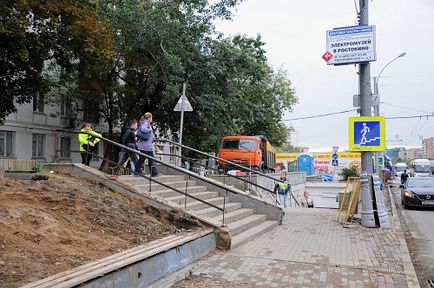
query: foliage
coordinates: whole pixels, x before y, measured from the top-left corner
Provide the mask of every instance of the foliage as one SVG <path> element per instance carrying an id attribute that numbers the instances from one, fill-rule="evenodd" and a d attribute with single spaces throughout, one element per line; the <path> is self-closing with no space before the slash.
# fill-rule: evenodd
<path id="1" fill-rule="evenodd" d="M 46 63 L 57 63 L 68 73 L 72 65 L 72 59 L 76 59 L 77 55 L 83 51 L 94 51 L 98 40 L 94 38 L 94 33 L 99 33 L 101 29 L 97 22 L 94 1 L 53 0 L 43 1 L 21 1 L 1 1 L 0 6 L 0 103 L 0 120 L 4 119 L 9 113 L 16 111 L 16 104 L 29 102 L 37 92 L 44 93 L 49 90 L 50 82 L 44 76 L 43 71 Z"/>
<path id="2" fill-rule="evenodd" d="M 350 167 L 352 168 L 343 168 L 343 169 L 340 175 L 342 176 L 343 180 L 347 180 L 350 177 L 358 177 L 359 175 L 357 169 L 354 167 Z"/>
<path id="3" fill-rule="evenodd" d="M 283 112 L 291 110 L 297 99 L 284 69 L 275 70 L 268 64 L 263 42 L 260 36 L 254 38 L 243 36 L 224 37 L 215 31 L 212 23 L 216 19 L 231 19 L 230 9 L 236 6 L 241 0 L 224 0 L 216 1 L 196 0 L 153 1 L 135 0 L 110 0 L 92 1 L 52 0 L 48 1 L 17 1 L 18 4 L 0 4 L 2 19 L 9 17 L 12 22 L 0 30 L 1 43 L 12 45 L 12 40 L 17 39 L 16 45 L 21 45 L 16 51 L 11 51 L 11 47 L 2 47 L 0 51 L 7 58 L 4 63 L 11 63 L 13 58 L 24 59 L 16 70 L 14 75 L 0 83 L 0 95 L 7 95 L 11 105 L 0 111 L 0 119 L 15 109 L 13 101 L 22 102 L 29 101 L 34 91 L 42 91 L 50 96 L 47 101 L 55 103 L 66 103 L 75 108 L 74 115 L 82 110 L 81 102 L 91 99 L 95 101 L 98 112 L 108 126 L 109 137 L 119 125 L 148 111 L 153 113 L 156 122 L 162 132 L 179 130 L 179 113 L 174 113 L 173 109 L 181 93 L 182 83 L 188 82 L 187 96 L 195 111 L 185 113 L 183 140 L 185 144 L 206 151 L 214 150 L 222 136 L 230 134 L 261 134 L 267 136 L 275 146 L 282 146 L 286 141 L 288 131 L 282 120 Z M 39 28 L 29 32 L 28 26 L 42 23 Z M 29 22 L 25 19 L 34 14 L 34 20 Z M 37 42 L 27 40 L 30 34 Z M 48 58 L 50 64 L 42 68 Z M 14 15 L 13 11 L 20 11 L 19 15 Z M 6 93 L 7 88 L 15 93 Z M 17 21 L 22 24 L 13 25 Z"/>

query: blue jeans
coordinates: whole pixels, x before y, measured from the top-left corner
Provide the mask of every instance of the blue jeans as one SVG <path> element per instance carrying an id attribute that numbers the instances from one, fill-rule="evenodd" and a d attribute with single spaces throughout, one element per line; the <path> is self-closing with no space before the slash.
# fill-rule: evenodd
<path id="1" fill-rule="evenodd" d="M 156 168 L 155 162 L 153 159 L 149 159 L 148 157 L 148 164 L 150 173 L 152 177 L 158 176 L 158 172 Z M 141 156 L 140 157 L 138 161 L 137 160 L 136 172 L 140 174 L 142 173 L 142 167 L 147 157 Z M 149 156 L 154 157 L 154 152 L 152 151 L 148 151 L 140 150 L 140 152 Z"/>
<path id="2" fill-rule="evenodd" d="M 278 196 L 279 194 L 279 200 L 281 209 L 282 208 L 286 208 L 287 206 L 287 195 L 288 197 L 287 193 L 283 194 L 279 193 Z"/>

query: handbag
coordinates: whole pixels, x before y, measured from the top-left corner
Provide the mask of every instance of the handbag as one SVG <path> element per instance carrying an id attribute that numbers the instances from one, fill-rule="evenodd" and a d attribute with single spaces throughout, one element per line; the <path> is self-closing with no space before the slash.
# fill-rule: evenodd
<path id="1" fill-rule="evenodd" d="M 139 129 L 138 128 L 136 136 L 140 139 L 144 141 L 145 141 L 149 140 L 151 132 L 152 131 L 144 132 L 140 129 L 142 128 L 140 126 Z"/>

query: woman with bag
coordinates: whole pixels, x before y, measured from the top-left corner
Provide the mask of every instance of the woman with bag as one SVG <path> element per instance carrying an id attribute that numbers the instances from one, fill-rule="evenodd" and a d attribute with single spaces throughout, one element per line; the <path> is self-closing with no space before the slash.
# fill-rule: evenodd
<path id="1" fill-rule="evenodd" d="M 148 112 L 141 116 L 140 123 L 142 124 L 138 127 L 136 136 L 138 140 L 137 147 L 140 152 L 154 158 L 154 147 L 153 143 L 154 137 L 153 129 L 151 125 L 153 118 L 151 113 Z M 155 177 L 159 175 L 154 160 L 148 158 L 148 164 L 151 177 Z M 146 158 L 147 157 L 141 156 L 140 157 L 137 163 L 136 170 L 137 174 L 142 174 L 142 167 Z"/>

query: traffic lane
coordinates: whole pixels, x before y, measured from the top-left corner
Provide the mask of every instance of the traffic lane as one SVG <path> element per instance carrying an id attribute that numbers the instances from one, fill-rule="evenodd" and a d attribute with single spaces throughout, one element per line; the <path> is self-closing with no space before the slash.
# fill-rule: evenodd
<path id="1" fill-rule="evenodd" d="M 417 208 L 404 209 L 401 203 L 401 190 L 399 187 L 399 183 L 394 182 L 394 186 L 393 190 L 396 206 L 400 211 L 405 229 L 409 237 L 405 236 L 411 253 L 413 262 L 420 282 L 423 288 L 425 286 L 428 280 L 434 280 L 434 270 L 433 266 L 434 262 L 434 228 L 434 208 Z"/>
<path id="2" fill-rule="evenodd" d="M 420 207 L 412 207 L 408 209 L 404 209 L 401 203 L 401 189 L 394 185 L 395 186 L 393 190 L 395 195 L 395 201 L 397 205 L 401 210 L 401 212 L 409 227 L 411 233 L 413 237 L 418 238 L 425 239 L 432 242 L 433 244 L 432 250 L 434 247 L 434 208 Z"/>

